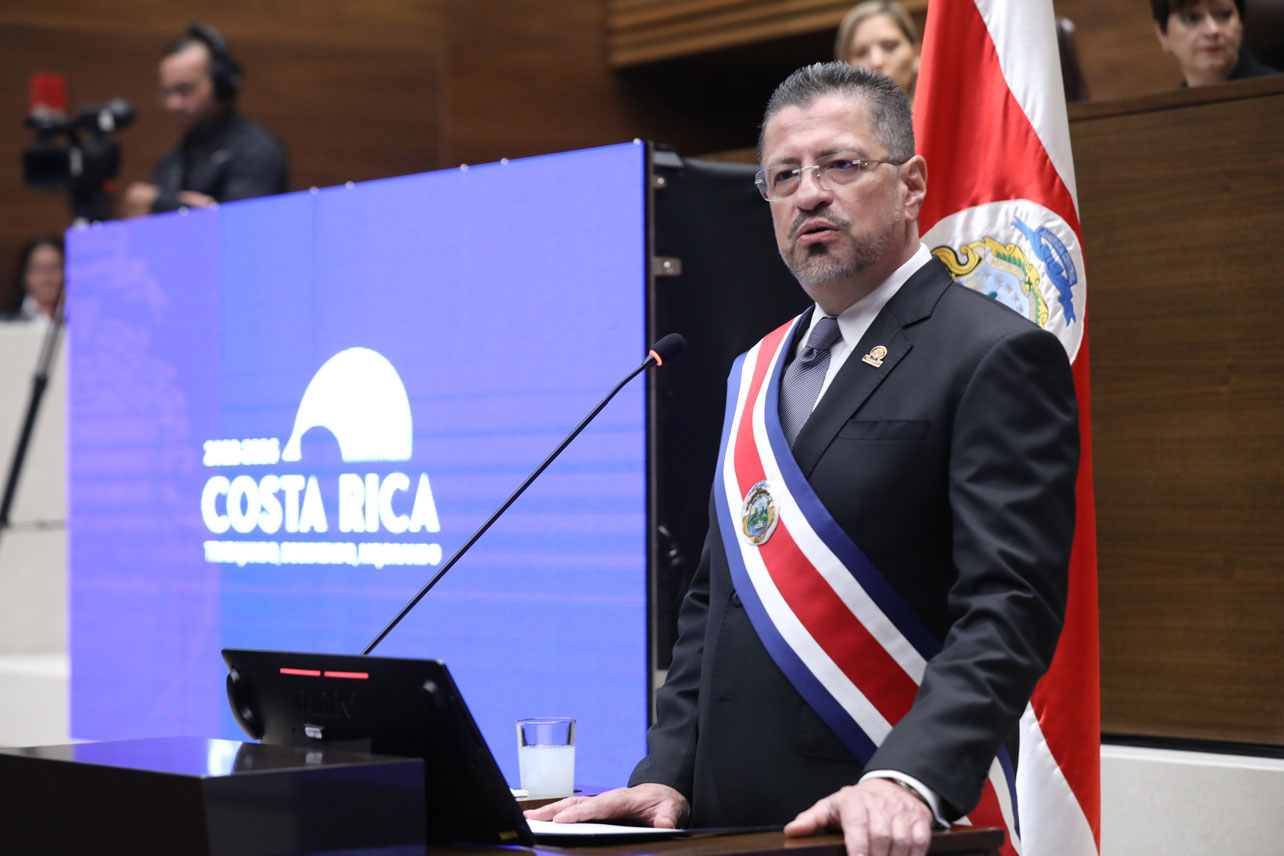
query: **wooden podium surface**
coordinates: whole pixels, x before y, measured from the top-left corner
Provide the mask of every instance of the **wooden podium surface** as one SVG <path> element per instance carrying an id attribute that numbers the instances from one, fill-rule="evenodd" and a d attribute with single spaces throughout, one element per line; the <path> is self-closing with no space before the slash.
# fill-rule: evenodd
<path id="1" fill-rule="evenodd" d="M 838 834 L 787 839 L 782 832 L 758 832 L 747 834 L 687 838 L 616 845 L 596 845 L 584 847 L 555 847 L 539 845 L 533 848 L 505 848 L 505 852 L 522 852 L 532 854 L 592 854 L 596 856 L 645 856 L 649 854 L 668 856 L 767 856 L 774 853 L 783 856 L 846 856 L 842 838 Z M 928 853 L 933 854 L 956 854 L 960 856 L 990 856 L 997 853 L 1003 839 L 1003 831 L 996 829 L 961 829 L 934 833 Z M 496 853 L 494 848 L 454 845 L 447 852 L 461 856 L 479 856 Z"/>
<path id="2" fill-rule="evenodd" d="M 624 845 L 592 845 L 590 853 L 603 856 L 640 856 L 651 853 L 663 853 L 667 856 L 746 856 L 750 854 L 787 853 L 791 856 L 845 856 L 842 838 L 838 834 L 789 839 L 780 831 L 758 832 L 739 835 L 695 836 L 680 839 L 649 841 Z M 1003 842 L 1003 831 L 993 828 L 973 829 L 958 828 L 935 833 L 928 852 L 934 854 L 997 854 Z M 510 848 L 532 853 L 552 853 L 585 852 L 583 846 L 574 848 L 539 845 L 534 848 Z M 553 799 L 521 799 L 518 804 L 524 809 L 532 809 L 557 801 Z M 576 789 L 576 793 L 593 796 L 607 789 L 587 787 Z M 479 856 L 485 848 L 471 848 L 459 846 L 458 853 Z"/>
<path id="3" fill-rule="evenodd" d="M 836 834 L 789 839 L 781 832 L 750 833 L 635 842 L 615 845 L 596 844 L 573 847 L 538 845 L 534 847 L 498 847 L 458 844 L 441 847 L 431 846 L 427 852 L 449 856 L 496 856 L 500 853 L 536 856 L 847 856 L 842 837 Z M 1004 833 L 998 829 L 980 829 L 957 829 L 934 833 L 928 853 L 956 856 L 998 856 Z M 425 852 L 421 847 L 397 847 L 318 853 L 312 856 L 418 856 Z"/>

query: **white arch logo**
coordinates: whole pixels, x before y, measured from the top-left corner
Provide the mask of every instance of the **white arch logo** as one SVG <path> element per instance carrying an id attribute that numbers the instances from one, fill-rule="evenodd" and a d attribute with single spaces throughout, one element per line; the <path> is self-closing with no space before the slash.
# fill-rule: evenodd
<path id="1" fill-rule="evenodd" d="M 359 541 L 321 542 L 313 535 L 331 531 L 317 475 L 269 472 L 210 476 L 201 494 L 201 512 L 206 528 L 217 537 L 231 530 L 241 535 L 313 534 L 309 540 L 262 541 L 234 540 L 204 542 L 206 562 L 244 564 L 280 564 L 423 565 L 441 562 L 440 544 Z M 208 467 L 259 467 L 302 462 L 302 438 L 313 428 L 324 428 L 336 439 L 343 463 L 407 461 L 412 457 L 413 424 L 407 391 L 393 365 L 375 350 L 357 347 L 336 353 L 318 369 L 303 393 L 284 452 L 277 438 L 206 441 L 204 463 Z M 441 528 L 427 473 L 420 473 L 412 495 L 412 480 L 405 472 L 340 473 L 337 480 L 337 528 L 340 533 L 386 533 L 396 535 L 439 532 Z"/>
<path id="2" fill-rule="evenodd" d="M 342 351 L 325 362 L 308 384 L 296 415 L 292 432 L 280 459 L 291 463 L 301 460 L 301 439 L 310 428 L 321 427 L 328 429 L 338 442 L 342 459 L 346 462 L 405 461 L 411 458 L 413 435 L 411 412 L 405 387 L 391 363 L 376 351 L 358 347 Z"/>

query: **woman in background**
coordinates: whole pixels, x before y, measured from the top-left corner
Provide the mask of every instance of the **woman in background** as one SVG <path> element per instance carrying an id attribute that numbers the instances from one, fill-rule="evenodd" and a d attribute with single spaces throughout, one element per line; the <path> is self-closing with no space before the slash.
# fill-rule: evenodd
<path id="1" fill-rule="evenodd" d="M 10 320 L 53 319 L 64 284 L 64 251 L 62 239 L 54 236 L 41 236 L 27 242 L 21 250 L 14 277 L 15 288 L 20 302 L 6 313 L 5 317 Z"/>
<path id="2" fill-rule="evenodd" d="M 1195 87 L 1280 73 L 1275 69 L 1262 63 L 1243 47 L 1243 0 L 1151 0 L 1157 38 L 1165 52 L 1172 54 L 1179 64 L 1183 77 L 1183 86 Z"/>
<path id="3" fill-rule="evenodd" d="M 917 28 L 908 14 L 901 5 L 893 0 L 869 0 L 858 4 L 847 13 L 839 27 L 835 44 L 836 60 L 885 74 L 899 85 L 912 102 L 918 69 L 921 44 Z"/>

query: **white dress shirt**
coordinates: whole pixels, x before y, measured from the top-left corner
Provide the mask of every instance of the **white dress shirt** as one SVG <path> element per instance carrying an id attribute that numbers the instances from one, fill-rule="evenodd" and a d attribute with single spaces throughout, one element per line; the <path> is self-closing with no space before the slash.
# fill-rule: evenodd
<path id="1" fill-rule="evenodd" d="M 837 316 L 840 338 L 829 348 L 830 359 L 817 401 L 825 394 L 835 376 L 878 314 L 910 277 L 933 258 L 926 246 L 920 243 L 917 251 L 882 283 L 868 294 L 861 298 Z M 794 359 L 800 355 L 815 325 L 826 313 L 816 304 L 806 331 L 799 337 Z"/>

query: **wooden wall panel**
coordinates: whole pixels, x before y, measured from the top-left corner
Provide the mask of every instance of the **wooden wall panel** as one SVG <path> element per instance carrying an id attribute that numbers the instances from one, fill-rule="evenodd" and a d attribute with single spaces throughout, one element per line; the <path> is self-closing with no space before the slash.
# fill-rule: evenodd
<path id="1" fill-rule="evenodd" d="M 1150 92 L 1171 90 L 1181 82 L 1181 75 L 1175 62 L 1162 51 L 1154 34 L 1149 4 L 1141 0 L 1122 2 L 1115 0 L 1054 0 L 1056 14 L 1069 18 L 1076 26 L 1076 46 L 1093 100 L 1103 100 Z"/>
<path id="2" fill-rule="evenodd" d="M 112 4 L 83 0 L 8 0 L 0 10 L 0 223 L 0 270 L 7 279 L 19 244 L 33 233 L 61 231 L 69 222 L 64 194 L 40 194 L 22 186 L 18 154 L 33 138 L 21 125 L 27 110 L 27 80 L 34 70 L 65 73 L 70 108 L 119 96 L 130 99 L 139 114 L 135 124 L 117 133 L 124 156 L 119 183 L 147 178 L 160 155 L 176 142 L 178 134 L 156 101 L 156 65 L 164 48 L 194 16 L 221 28 L 248 71 L 241 109 L 279 134 L 291 152 L 291 188 L 298 189 L 421 171 L 439 167 L 443 136 L 442 83 L 446 0 L 378 0 L 316 3 L 305 0 L 280 0 L 268 5 L 249 0 L 205 0 L 177 5 L 156 0 L 125 0 Z"/>
<path id="3" fill-rule="evenodd" d="M 640 135 L 630 124 L 618 82 L 606 66 L 604 50 L 604 10 L 601 0 L 577 0 L 561 3 L 505 3 L 499 15 L 494 4 L 457 0 L 450 5 L 446 105 L 448 129 L 444 166 L 464 162 L 476 163 L 626 141 Z"/>
<path id="4" fill-rule="evenodd" d="M 648 130 L 663 121 L 664 108 L 687 117 L 688 127 L 656 138 L 687 142 L 686 154 L 738 149 L 754 144 L 752 129 L 773 86 L 801 64 L 830 59 L 836 26 L 853 3 L 828 0 L 606 0 L 607 53 L 610 64 L 619 70 L 626 97 L 656 95 L 639 124 Z M 1148 4 L 1108 0 L 1054 0 L 1055 12 L 1076 24 L 1076 50 L 1094 101 L 1174 89 L 1180 76 L 1172 59 L 1162 52 L 1154 36 Z M 925 21 L 928 0 L 905 0 L 904 4 L 921 27 Z"/>
<path id="5" fill-rule="evenodd" d="M 37 26 L 0 21 L 0 208 L 0 268 L 7 288 L 19 246 L 32 235 L 61 232 L 70 222 L 65 192 L 44 193 L 30 190 L 22 184 L 19 153 L 35 139 L 22 125 L 28 109 L 28 76 L 32 71 L 62 71 L 67 73 L 69 104 L 99 103 L 117 95 L 128 97 L 141 111 L 140 97 L 145 97 L 155 104 L 153 73 L 151 87 L 140 86 L 122 59 L 134 53 L 152 54 L 148 37 L 131 35 L 108 38 L 86 29 L 58 30 Z M 125 171 L 144 156 L 135 145 L 149 124 L 149 117 L 141 114 L 135 125 L 116 136 L 122 144 Z M 73 62 L 79 65 L 75 72 L 69 65 Z"/>
<path id="6" fill-rule="evenodd" d="M 1074 109 L 1071 123 L 1088 271 L 1093 413 L 1093 441 L 1100 581 L 1103 731 L 1117 733 L 1284 744 L 1284 382 L 1284 341 L 1277 321 L 1284 312 L 1284 270 L 1278 254 L 1284 235 L 1284 77 Z"/>
<path id="7" fill-rule="evenodd" d="M 443 131 L 441 114 L 442 86 L 436 56 L 427 51 L 408 50 L 390 58 L 388 49 L 375 46 L 347 46 L 338 54 L 333 46 L 312 43 L 264 44 L 255 39 L 244 39 L 247 66 L 254 55 L 272 55 L 274 62 L 255 75 L 253 99 L 245 98 L 245 110 L 281 135 L 290 150 L 292 189 L 300 189 L 414 173 L 439 168 Z"/>
<path id="8" fill-rule="evenodd" d="M 612 66 L 619 68 L 739 46 L 770 41 L 801 34 L 828 32 L 831 47 L 821 59 L 829 59 L 836 25 L 854 4 L 848 0 L 606 0 L 608 12 L 608 56 Z M 926 0 L 904 0 L 905 7 L 919 14 L 926 6 Z"/>
<path id="9" fill-rule="evenodd" d="M 201 0 L 178 6 L 158 0 L 125 0 L 109 6 L 93 0 L 10 0 L 0 11 L 0 163 L 0 233 L 0 271 L 8 272 L 19 242 L 37 232 L 61 230 L 68 222 L 65 198 L 24 189 L 16 163 L 31 136 L 22 128 L 28 76 L 35 70 L 66 73 L 71 107 L 121 96 L 136 104 L 136 124 L 118 133 L 124 157 L 119 183 L 146 178 L 159 157 L 178 137 L 155 99 L 155 66 L 165 45 L 195 16 L 222 29 L 249 72 L 241 107 L 281 136 L 291 152 L 293 189 L 411 173 L 467 162 L 474 163 L 644 138 L 669 143 L 685 154 L 751 145 L 762 103 L 774 82 L 813 52 L 786 44 L 725 57 L 715 54 L 641 74 L 615 73 L 606 64 L 604 0 L 532 3 L 461 0 L 372 0 L 344 2 Z"/>
<path id="10" fill-rule="evenodd" d="M 608 56 L 613 67 L 625 68 L 753 45 L 762 46 L 808 35 L 812 53 L 806 61 L 830 59 L 836 26 L 855 0 L 607 0 Z M 1172 88 L 1181 79 L 1172 60 L 1162 53 L 1154 35 L 1148 3 L 1120 3 L 1115 0 L 1054 0 L 1056 14 L 1070 19 L 1076 26 L 1078 52 L 1094 98 L 1111 98 Z M 925 18 L 928 0 L 902 0 L 902 4 L 922 27 Z"/>
<path id="11" fill-rule="evenodd" d="M 160 0 L 126 0 L 110 5 L 94 0 L 8 0 L 0 12 L 0 164 L 14 164 L 29 135 L 18 125 L 26 109 L 26 78 L 35 69 L 67 73 L 72 106 L 122 95 L 140 109 L 136 125 L 120 133 L 125 159 L 121 182 L 143 178 L 176 135 L 154 99 L 154 67 L 162 47 L 196 16 L 223 29 L 250 72 L 242 107 L 281 135 L 292 152 L 292 187 L 303 188 L 640 138 L 671 144 L 685 155 L 752 147 L 762 106 L 774 85 L 796 66 L 830 56 L 834 28 L 849 4 L 832 0 L 572 0 L 533 3 L 462 0 L 279 0 L 268 5 L 249 0 L 196 0 L 179 6 Z M 1056 0 L 1057 11 L 1076 20 L 1085 70 L 1095 96 L 1108 97 L 1165 88 L 1177 77 L 1170 61 L 1156 46 L 1144 4 L 1118 4 L 1110 0 Z M 7 272 L 18 243 L 31 232 L 57 230 L 66 223 L 65 200 L 21 188 L 16 167 L 0 167 L 0 271 Z M 663 49 L 614 71 L 609 57 L 623 36 Z M 907 5 L 921 21 L 928 0 L 908 0 Z"/>

